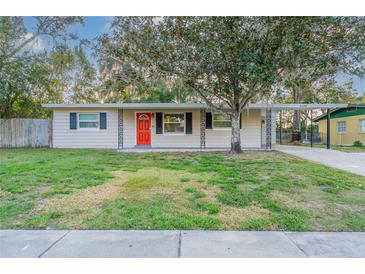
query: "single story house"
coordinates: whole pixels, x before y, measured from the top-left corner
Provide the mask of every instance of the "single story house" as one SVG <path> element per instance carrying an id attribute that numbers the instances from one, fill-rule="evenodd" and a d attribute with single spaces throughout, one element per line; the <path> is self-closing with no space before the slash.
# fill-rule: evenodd
<path id="1" fill-rule="evenodd" d="M 364 144 L 365 144 L 365 104 L 360 105 L 349 105 L 348 107 L 340 108 L 333 109 L 330 113 L 330 129 L 332 144 L 341 145 L 351 145 L 358 140 Z M 324 135 L 327 131 L 326 115 L 322 115 L 313 121 L 318 122 L 319 130 L 320 134 Z"/>
<path id="2" fill-rule="evenodd" d="M 53 124 L 52 128 L 53 140 L 53 148 L 94 148 L 115 149 L 123 151 L 128 151 L 138 149 L 179 149 L 183 150 L 226 149 L 230 148 L 231 128 L 231 123 L 227 116 L 213 111 L 206 104 L 192 103 L 114 103 L 110 104 L 45 104 L 44 107 L 53 109 Z M 241 145 L 243 149 L 270 149 L 276 144 L 276 114 L 278 110 L 285 109 L 320 108 L 333 107 L 333 105 L 276 104 L 251 104 L 242 112 L 240 121 L 241 127 Z"/>

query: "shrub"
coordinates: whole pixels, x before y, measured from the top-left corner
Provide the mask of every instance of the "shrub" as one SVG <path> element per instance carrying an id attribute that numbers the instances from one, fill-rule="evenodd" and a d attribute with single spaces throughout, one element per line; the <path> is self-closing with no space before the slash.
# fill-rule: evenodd
<path id="1" fill-rule="evenodd" d="M 353 146 L 356 147 L 362 147 L 363 145 L 361 141 L 357 140 L 355 142 L 354 140 Z"/>

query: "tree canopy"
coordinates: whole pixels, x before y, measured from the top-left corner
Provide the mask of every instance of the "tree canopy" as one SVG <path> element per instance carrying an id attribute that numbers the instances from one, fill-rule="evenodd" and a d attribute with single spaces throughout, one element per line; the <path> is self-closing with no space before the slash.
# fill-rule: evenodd
<path id="1" fill-rule="evenodd" d="M 78 56 L 78 60 L 82 59 L 82 53 L 77 54 L 70 51 L 65 45 L 65 41 L 78 39 L 75 35 L 69 31 L 70 26 L 83 23 L 82 17 L 35 17 L 36 24 L 34 32 L 29 32 L 25 27 L 21 17 L 0 17 L 0 118 L 25 117 L 41 117 L 46 115 L 45 110 L 41 108 L 41 103 L 46 102 L 60 102 L 64 100 L 63 93 L 68 84 L 65 78 L 60 76 L 70 72 L 74 59 L 74 55 Z M 53 47 L 47 50 L 43 49 L 36 51 L 32 48 L 36 40 L 42 37 L 51 39 L 53 43 Z"/>
<path id="2" fill-rule="evenodd" d="M 232 130 L 231 151 L 240 152 L 239 115 L 249 102 L 259 101 L 285 89 L 295 90 L 295 102 L 302 101 L 301 90 L 341 71 L 359 75 L 363 74 L 364 69 L 362 65 L 364 58 L 365 20 L 361 17 L 188 17 L 118 17 L 112 24 L 114 32 L 110 35 L 105 35 L 101 40 L 103 52 L 110 57 L 123 63 L 127 63 L 134 71 L 147 75 L 159 74 L 165 77 L 179 78 L 213 109 L 226 114 L 231 118 Z"/>

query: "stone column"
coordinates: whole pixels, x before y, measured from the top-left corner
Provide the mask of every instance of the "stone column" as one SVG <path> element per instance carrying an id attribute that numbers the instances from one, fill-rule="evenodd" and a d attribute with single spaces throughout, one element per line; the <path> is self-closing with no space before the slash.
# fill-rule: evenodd
<path id="1" fill-rule="evenodd" d="M 206 145 L 206 113 L 205 109 L 201 109 L 200 114 L 200 150 L 205 149 Z"/>
<path id="2" fill-rule="evenodd" d="M 271 150 L 272 148 L 272 111 L 271 109 L 267 109 L 266 112 L 265 122 L 266 126 L 266 148 L 267 150 Z"/>
<path id="3" fill-rule="evenodd" d="M 118 149 L 123 149 L 123 109 L 118 109 Z"/>

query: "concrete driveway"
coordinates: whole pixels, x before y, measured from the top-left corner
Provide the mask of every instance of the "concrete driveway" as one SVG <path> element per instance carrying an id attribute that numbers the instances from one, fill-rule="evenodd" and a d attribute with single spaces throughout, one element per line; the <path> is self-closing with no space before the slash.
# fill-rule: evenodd
<path id="1" fill-rule="evenodd" d="M 38 258 L 42 257 L 77 258 L 89 257 L 94 258 L 177 258 L 181 257 L 190 258 L 231 258 L 235 257 L 246 258 L 254 257 L 261 258 L 337 257 L 356 257 L 365 258 L 365 233 L 359 232 L 350 233 L 344 232 L 258 232 L 236 231 L 109 231 L 47 230 L 0 230 L 0 257 L 4 258 L 15 257 L 29 257 Z"/>
<path id="2" fill-rule="evenodd" d="M 331 150 L 320 148 L 315 148 L 299 146 L 294 146 L 276 145 L 274 149 L 275 150 L 292 155 L 308 160 L 314 161 L 325 165 L 331 167 L 354 173 L 355 174 L 361 175 L 365 176 L 365 153 L 348 153 L 335 150 Z"/>

